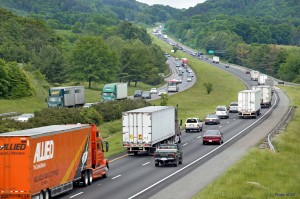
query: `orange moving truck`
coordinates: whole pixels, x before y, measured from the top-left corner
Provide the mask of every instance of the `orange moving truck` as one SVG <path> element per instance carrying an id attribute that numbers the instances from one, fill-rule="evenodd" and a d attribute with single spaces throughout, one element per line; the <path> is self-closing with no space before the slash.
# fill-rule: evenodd
<path id="1" fill-rule="evenodd" d="M 81 184 L 84 186 L 90 185 L 95 178 L 102 177 L 107 177 L 108 171 L 108 160 L 104 158 L 104 151 L 108 151 L 108 143 L 103 141 L 100 133 L 95 125 L 91 124 L 73 124 L 71 125 L 54 125 L 0 134 L 0 198 L 10 199 L 25 198 L 49 199 L 72 189 L 75 184 Z"/>

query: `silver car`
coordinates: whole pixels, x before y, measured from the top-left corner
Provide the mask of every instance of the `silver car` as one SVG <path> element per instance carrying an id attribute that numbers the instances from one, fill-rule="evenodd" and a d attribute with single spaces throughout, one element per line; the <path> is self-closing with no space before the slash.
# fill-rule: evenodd
<path id="1" fill-rule="evenodd" d="M 236 102 L 231 102 L 229 107 L 229 111 L 230 113 L 233 112 L 238 112 L 238 103 Z"/>

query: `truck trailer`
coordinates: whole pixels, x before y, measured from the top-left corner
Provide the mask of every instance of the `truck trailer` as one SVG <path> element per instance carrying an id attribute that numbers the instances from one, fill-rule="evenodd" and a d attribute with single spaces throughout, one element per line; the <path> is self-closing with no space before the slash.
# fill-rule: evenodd
<path id="1" fill-rule="evenodd" d="M 168 80 L 167 83 L 167 92 L 178 92 L 179 90 L 179 86 L 180 82 L 176 79 L 170 79 L 172 80 Z"/>
<path id="2" fill-rule="evenodd" d="M 217 56 L 213 56 L 212 61 L 214 63 L 219 63 L 219 57 Z"/>
<path id="3" fill-rule="evenodd" d="M 48 107 L 76 107 L 83 106 L 85 102 L 84 90 L 84 86 L 69 86 L 65 87 L 53 87 L 49 89 L 49 95 L 47 100 L 46 98 L 47 104 L 48 102 Z"/>
<path id="4" fill-rule="evenodd" d="M 258 81 L 258 85 L 265 85 L 266 83 L 267 78 L 268 80 L 268 76 L 265 74 L 261 74 L 261 72 L 258 76 L 258 80 L 256 81 Z"/>
<path id="5" fill-rule="evenodd" d="M 150 155 L 153 155 L 157 147 L 162 143 L 180 143 L 181 139 L 180 129 L 178 123 L 177 114 L 177 110 L 175 107 L 167 106 L 151 106 L 124 112 L 122 113 L 123 139 L 123 147 L 127 148 L 128 154 L 132 155 L 136 155 L 140 152 L 146 152 Z"/>
<path id="6" fill-rule="evenodd" d="M 87 186 L 92 184 L 93 180 L 100 177 L 107 177 L 109 165 L 109 161 L 104 158 L 104 151 L 108 151 L 108 143 L 102 140 L 101 134 L 95 125 L 91 124 L 73 124 L 69 125 L 54 125 L 11 132 L 4 133 L 0 134 L 0 198 L 11 199 L 32 199 L 50 199 L 73 189 L 74 185 L 80 185 Z"/>
<path id="7" fill-rule="evenodd" d="M 250 71 L 250 76 L 251 80 L 256 81 L 258 81 L 259 73 L 259 71 L 253 70 Z"/>
<path id="8" fill-rule="evenodd" d="M 239 118 L 241 118 L 250 117 L 255 118 L 260 115 L 261 107 L 261 93 L 260 89 L 254 89 L 252 90 L 244 90 L 239 92 L 238 95 L 238 108 Z"/>
<path id="9" fill-rule="evenodd" d="M 272 91 L 271 86 L 265 85 L 261 85 L 257 86 L 253 86 L 252 89 L 260 89 L 261 93 L 261 107 L 269 107 L 271 106 L 272 96 Z"/>
<path id="10" fill-rule="evenodd" d="M 127 99 L 128 95 L 128 92 L 127 83 L 111 83 L 109 84 L 105 84 L 103 88 L 102 95 L 102 100 L 103 102 L 110 101 L 114 101 L 118 100 Z"/>

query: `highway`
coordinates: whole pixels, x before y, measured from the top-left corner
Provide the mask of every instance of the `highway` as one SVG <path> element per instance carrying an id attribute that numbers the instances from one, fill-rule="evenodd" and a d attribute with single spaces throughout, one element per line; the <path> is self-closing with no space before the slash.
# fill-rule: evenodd
<path id="1" fill-rule="evenodd" d="M 183 133 L 181 147 L 183 151 L 183 164 L 177 167 L 169 166 L 162 166 L 158 168 L 154 166 L 154 158 L 145 154 L 140 154 L 137 156 L 127 156 L 126 154 L 110 162 L 109 178 L 101 179 L 94 181 L 92 185 L 85 188 L 77 188 L 59 198 L 79 198 L 94 199 L 103 198 L 107 199 L 140 198 L 149 198 L 159 191 L 162 191 L 174 182 L 180 179 L 200 167 L 214 157 L 224 151 L 246 135 L 272 113 L 280 100 L 276 91 L 272 100 L 273 107 L 266 109 L 262 109 L 262 114 L 256 119 L 238 119 L 238 113 L 230 113 L 230 119 L 222 119 L 220 125 L 204 125 L 203 130 L 210 129 L 218 129 L 223 132 L 225 144 L 219 145 L 202 145 L 202 138 L 203 132 L 197 133 Z M 235 75 L 243 81 L 249 87 L 258 84 L 250 79 L 249 75 L 245 74 L 244 69 L 240 69 L 236 67 L 225 68 L 223 64 L 215 64 L 213 65 Z M 192 84 L 185 84 L 183 80 L 180 90 L 191 86 Z M 173 62 L 172 57 L 168 61 Z"/>

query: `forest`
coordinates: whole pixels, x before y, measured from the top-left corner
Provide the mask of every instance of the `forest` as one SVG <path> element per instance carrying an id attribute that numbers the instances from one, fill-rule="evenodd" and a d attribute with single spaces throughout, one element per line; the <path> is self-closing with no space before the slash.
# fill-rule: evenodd
<path id="1" fill-rule="evenodd" d="M 0 67 L 1 83 L 0 98 L 11 99 L 34 95 L 34 91 L 26 79 L 22 70 L 32 73 L 38 79 L 44 79 L 52 85 L 57 85 L 72 81 L 77 82 L 84 81 L 89 83 L 90 88 L 93 82 L 128 81 L 128 83 L 141 81 L 147 84 L 156 85 L 164 80 L 156 74 L 163 73 L 167 70 L 166 59 L 158 46 L 152 44 L 151 38 L 146 31 L 146 27 L 153 27 L 156 22 L 165 23 L 165 33 L 178 39 L 184 44 L 200 51 L 207 51 L 212 50 L 225 61 L 251 68 L 289 82 L 300 82 L 300 62 L 299 49 L 291 46 L 300 46 L 300 20 L 299 15 L 300 2 L 296 0 L 239 0 L 235 1 L 225 0 L 209 0 L 192 8 L 179 10 L 168 6 L 155 5 L 151 6 L 131 0 L 28 0 L 24 1 L 0 0 L 0 30 L 1 34 L 0 45 Z M 14 87 L 16 81 L 19 87 Z M 14 89 L 19 92 L 10 92 Z"/>

